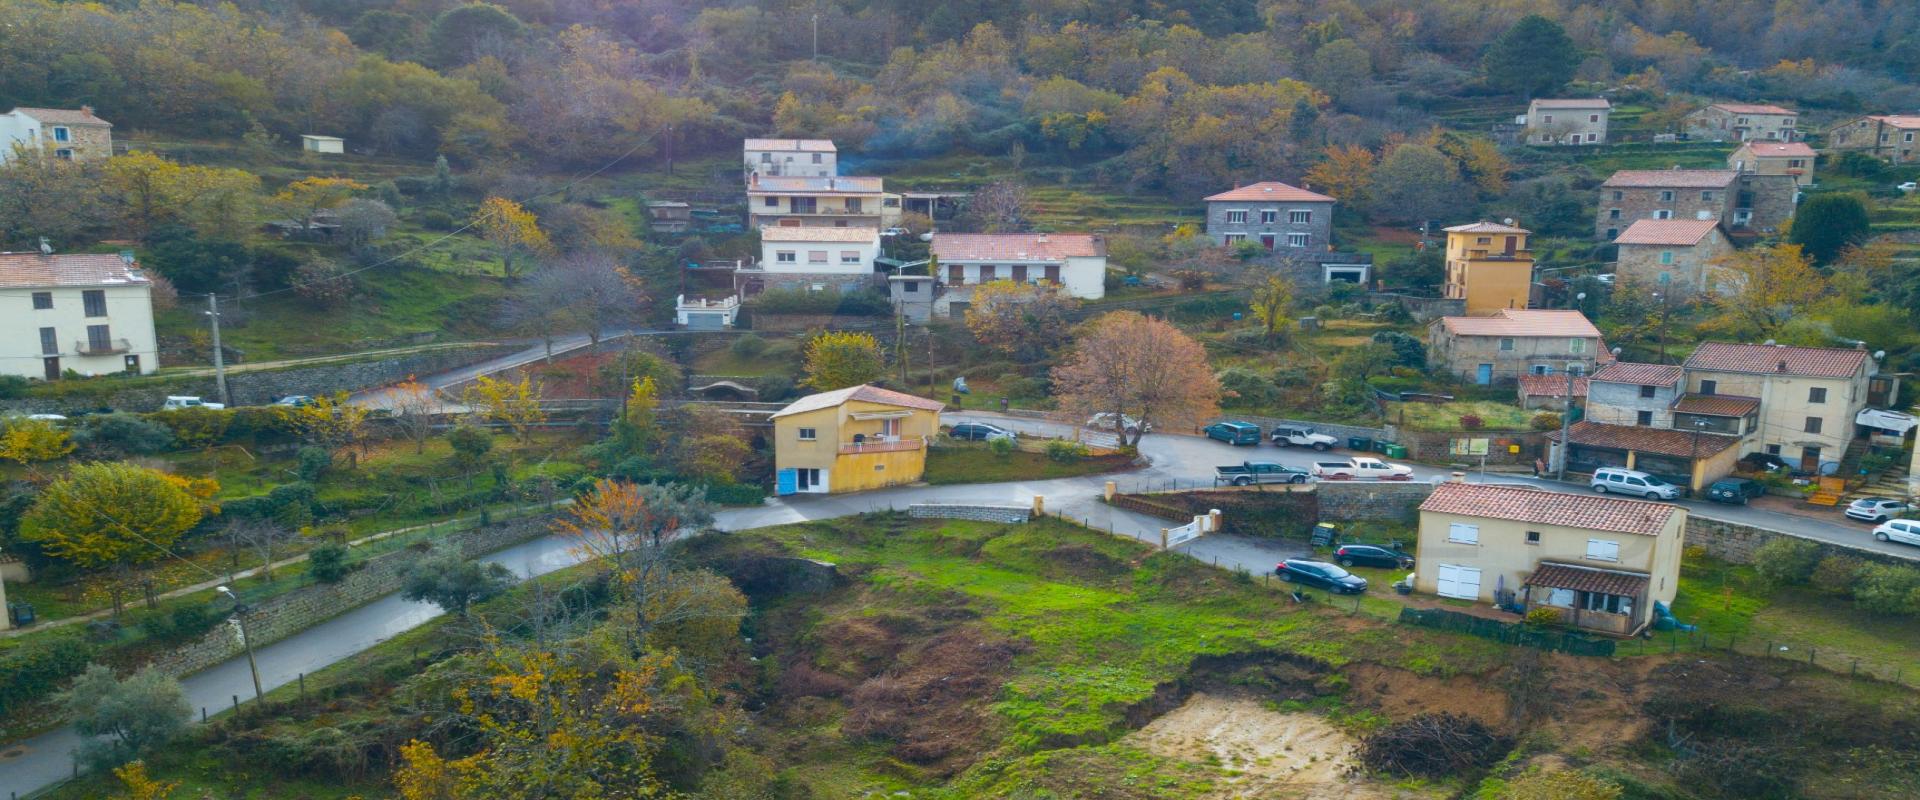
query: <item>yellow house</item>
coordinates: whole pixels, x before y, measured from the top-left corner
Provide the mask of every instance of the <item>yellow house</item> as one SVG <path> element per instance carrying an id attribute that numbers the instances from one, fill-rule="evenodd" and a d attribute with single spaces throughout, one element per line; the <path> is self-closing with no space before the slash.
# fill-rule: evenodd
<path id="1" fill-rule="evenodd" d="M 1445 297 L 1465 300 L 1465 315 L 1470 316 L 1489 315 L 1505 309 L 1526 309 L 1531 295 L 1533 259 L 1528 246 L 1530 231 L 1510 225 L 1483 221 L 1476 223 L 1445 228 L 1447 235 Z"/>
<path id="2" fill-rule="evenodd" d="M 914 482 L 923 478 L 928 443 L 937 433 L 943 403 L 866 384 L 803 397 L 773 415 L 777 494 L 852 492 Z"/>
<path id="3" fill-rule="evenodd" d="M 1562 624 L 1619 636 L 1635 634 L 1651 622 L 1654 601 L 1671 604 L 1676 594 L 1687 511 L 1674 505 L 1600 496 L 1554 492 L 1527 487 L 1450 482 L 1439 485 L 1421 505 L 1414 589 L 1425 594 L 1526 608 L 1557 608 Z"/>

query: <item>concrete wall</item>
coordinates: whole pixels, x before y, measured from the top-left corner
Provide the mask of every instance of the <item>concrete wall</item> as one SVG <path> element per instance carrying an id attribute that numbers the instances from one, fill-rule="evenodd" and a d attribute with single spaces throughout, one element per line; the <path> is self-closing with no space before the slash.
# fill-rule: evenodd
<path id="1" fill-rule="evenodd" d="M 1027 507 L 1007 505 L 963 504 L 911 504 L 908 510 L 912 518 L 936 518 L 969 520 L 1010 524 L 1029 522 L 1032 510 Z"/>
<path id="2" fill-rule="evenodd" d="M 1672 428 L 1671 405 L 1679 394 L 1678 388 L 1671 385 L 1657 385 L 1652 398 L 1642 398 L 1641 385 L 1594 381 L 1589 381 L 1586 419 L 1599 423 L 1634 426 L 1639 426 L 1639 411 L 1650 411 L 1651 417 L 1647 427 Z"/>
<path id="3" fill-rule="evenodd" d="M 1548 451 L 1545 432 L 1533 431 L 1462 431 L 1402 431 L 1399 443 L 1407 446 L 1409 459 L 1436 464 L 1468 464 L 1476 468 L 1483 462 L 1481 456 L 1453 454 L 1453 440 L 1488 439 L 1488 451 L 1484 463 L 1490 466 L 1525 466 L 1530 468 L 1536 459 L 1544 459 Z"/>

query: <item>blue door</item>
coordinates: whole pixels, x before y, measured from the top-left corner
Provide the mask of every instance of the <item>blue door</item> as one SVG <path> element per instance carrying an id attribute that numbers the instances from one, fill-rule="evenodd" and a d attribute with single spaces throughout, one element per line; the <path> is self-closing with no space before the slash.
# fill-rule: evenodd
<path id="1" fill-rule="evenodd" d="M 1492 379 L 1492 364 L 1479 364 L 1476 373 L 1476 383 L 1484 385 L 1490 384 Z"/>
<path id="2" fill-rule="evenodd" d="M 776 481 L 776 495 L 785 496 L 797 493 L 798 487 L 797 471 L 793 469 L 782 469 L 777 472 Z"/>

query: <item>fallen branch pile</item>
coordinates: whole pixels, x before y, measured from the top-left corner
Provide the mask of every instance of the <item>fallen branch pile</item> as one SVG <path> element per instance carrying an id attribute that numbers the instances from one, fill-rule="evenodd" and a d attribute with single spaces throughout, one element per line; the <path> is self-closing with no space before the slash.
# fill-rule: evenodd
<path id="1" fill-rule="evenodd" d="M 1361 749 L 1361 760 L 1370 771 L 1421 777 L 1444 777 L 1486 767 L 1498 760 L 1509 748 L 1508 741 L 1477 720 L 1453 714 L 1431 714 L 1418 716 L 1383 728 L 1367 738 Z"/>

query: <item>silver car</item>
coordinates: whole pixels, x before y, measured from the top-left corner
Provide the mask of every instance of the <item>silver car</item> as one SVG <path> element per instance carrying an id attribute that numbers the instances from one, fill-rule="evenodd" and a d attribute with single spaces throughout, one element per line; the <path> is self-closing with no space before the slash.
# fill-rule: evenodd
<path id="1" fill-rule="evenodd" d="M 1907 503 L 1897 500 L 1882 498 L 1868 497 L 1858 499 L 1849 504 L 1844 513 L 1849 518 L 1872 523 L 1884 522 L 1909 511 L 1910 507 Z"/>

